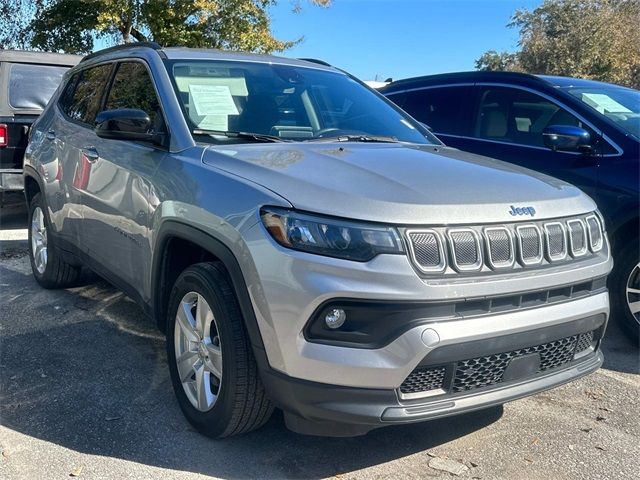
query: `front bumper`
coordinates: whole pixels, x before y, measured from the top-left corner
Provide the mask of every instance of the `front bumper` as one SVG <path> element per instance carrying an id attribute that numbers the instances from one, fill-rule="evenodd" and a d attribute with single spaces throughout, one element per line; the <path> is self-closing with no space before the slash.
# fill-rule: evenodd
<path id="1" fill-rule="evenodd" d="M 435 397 L 412 401 L 401 401 L 398 390 L 370 389 L 361 389 L 326 385 L 294 379 L 270 370 L 261 373 L 268 394 L 274 403 L 284 410 L 287 426 L 297 433 L 327 436 L 349 436 L 362 435 L 373 429 L 389 425 L 419 422 L 492 407 L 562 385 L 596 371 L 603 364 L 603 355 L 600 350 L 596 350 L 564 366 L 545 373 L 501 383 L 490 387 L 459 395 Z"/>

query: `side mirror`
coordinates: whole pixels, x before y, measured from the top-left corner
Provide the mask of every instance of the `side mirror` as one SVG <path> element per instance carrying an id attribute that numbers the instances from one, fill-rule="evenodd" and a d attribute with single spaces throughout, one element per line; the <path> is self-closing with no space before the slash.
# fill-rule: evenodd
<path id="1" fill-rule="evenodd" d="M 580 127 L 564 125 L 551 125 L 544 129 L 543 134 L 544 144 L 553 151 L 580 151 L 586 153 L 591 152 L 591 140 L 589 132 Z"/>
<path id="2" fill-rule="evenodd" d="M 152 124 L 149 116 L 146 112 L 136 109 L 114 109 L 100 112 L 96 117 L 95 126 L 95 132 L 100 138 L 111 139 L 148 142 L 157 143 L 158 135 L 152 131 Z"/>

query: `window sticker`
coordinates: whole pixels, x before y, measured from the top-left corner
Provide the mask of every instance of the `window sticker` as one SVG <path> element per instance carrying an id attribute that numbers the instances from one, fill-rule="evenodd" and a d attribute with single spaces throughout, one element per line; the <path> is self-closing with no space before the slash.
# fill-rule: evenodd
<path id="1" fill-rule="evenodd" d="M 191 84 L 189 87 L 189 102 L 192 107 L 195 107 L 196 112 L 199 116 L 214 115 L 239 115 L 238 110 L 233 100 L 229 86 L 223 85 L 197 85 Z"/>
<path id="2" fill-rule="evenodd" d="M 202 85 L 225 86 L 229 87 L 232 96 L 248 96 L 248 91 L 245 79 L 244 77 L 233 77 L 211 76 L 179 76 L 177 74 L 175 78 L 179 91 L 188 93 L 190 85 Z"/>
<path id="3" fill-rule="evenodd" d="M 209 115 L 205 115 L 198 123 L 198 127 L 205 130 L 228 131 L 228 115 L 222 114 L 213 114 Z"/>
<path id="4" fill-rule="evenodd" d="M 604 115 L 605 112 L 612 113 L 631 113 L 633 112 L 607 95 L 605 94 L 586 93 L 582 93 L 583 100 Z"/>

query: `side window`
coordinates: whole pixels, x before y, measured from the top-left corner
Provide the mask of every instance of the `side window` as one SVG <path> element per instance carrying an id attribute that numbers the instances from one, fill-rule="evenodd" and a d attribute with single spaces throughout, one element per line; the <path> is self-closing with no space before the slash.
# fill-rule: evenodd
<path id="1" fill-rule="evenodd" d="M 101 105 L 102 96 L 112 68 L 111 64 L 107 64 L 87 69 L 79 73 L 79 77 L 76 83 L 73 91 L 73 95 L 67 108 L 63 107 L 63 109 L 68 116 L 74 120 L 90 125 L 92 125 L 99 110 Z"/>
<path id="2" fill-rule="evenodd" d="M 416 119 L 430 127 L 434 133 L 461 135 L 467 134 L 468 119 L 467 115 L 470 109 L 471 95 L 473 87 L 461 86 L 457 87 L 450 87 L 430 88 L 409 92 L 403 104 L 403 108 Z"/>
<path id="3" fill-rule="evenodd" d="M 148 114 L 152 122 L 153 131 L 158 132 L 165 132 L 164 121 L 162 114 L 159 101 L 150 76 L 145 66 L 139 62 L 124 62 L 119 64 L 105 106 L 105 110 L 124 109 L 138 109 L 143 111 Z"/>
<path id="4" fill-rule="evenodd" d="M 60 108 L 65 114 L 69 115 L 70 108 L 72 104 L 74 92 L 75 92 L 75 86 L 79 78 L 80 73 L 76 73 L 69 79 L 65 87 L 58 100 L 58 104 Z"/>
<path id="5" fill-rule="evenodd" d="M 563 125 L 578 126 L 586 129 L 595 138 L 593 131 L 573 115 L 552 102 L 540 96 L 530 92 L 518 89 L 501 87 L 486 87 L 481 90 L 479 104 L 475 124 L 474 137 L 496 140 L 523 145 L 544 147 L 542 131 L 548 126 L 555 125 Z"/>

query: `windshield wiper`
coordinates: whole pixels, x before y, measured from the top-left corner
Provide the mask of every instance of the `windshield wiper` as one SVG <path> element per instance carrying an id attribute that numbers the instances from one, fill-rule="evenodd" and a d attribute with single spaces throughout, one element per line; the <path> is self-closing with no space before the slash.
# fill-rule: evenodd
<path id="1" fill-rule="evenodd" d="M 230 131 L 199 129 L 193 129 L 192 134 L 196 135 L 219 136 L 230 138 L 250 139 L 259 142 L 284 142 L 285 140 L 279 137 L 271 135 L 250 132 Z"/>
<path id="2" fill-rule="evenodd" d="M 387 136 L 359 135 L 340 135 L 333 137 L 325 137 L 306 140 L 308 142 L 355 142 L 388 143 L 400 143 L 395 137 Z"/>

